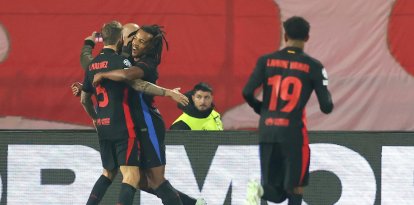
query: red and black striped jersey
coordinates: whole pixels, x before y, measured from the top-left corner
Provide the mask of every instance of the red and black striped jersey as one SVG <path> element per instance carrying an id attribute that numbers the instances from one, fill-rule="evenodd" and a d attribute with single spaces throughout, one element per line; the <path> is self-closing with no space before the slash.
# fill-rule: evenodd
<path id="1" fill-rule="evenodd" d="M 136 93 L 126 83 L 113 81 L 105 79 L 96 87 L 91 86 L 95 74 L 97 73 L 110 71 L 131 66 L 130 61 L 116 53 L 113 49 L 104 48 L 99 55 L 94 58 L 90 64 L 87 71 L 85 72 L 85 76 L 83 84 L 83 92 L 93 93 L 96 97 L 97 105 L 96 104 L 97 120 L 97 125 L 98 135 L 100 139 L 124 139 L 130 137 L 135 137 L 134 122 L 131 115 L 131 109 L 135 109 L 136 105 L 131 105 L 131 103 L 137 100 L 131 100 L 131 93 Z"/>
<path id="2" fill-rule="evenodd" d="M 327 88 L 328 82 L 328 78 L 327 73 L 322 64 L 317 60 L 304 53 L 302 49 L 294 47 L 288 47 L 279 51 L 262 56 L 258 60 L 255 68 L 243 90 L 243 95 L 248 104 L 260 113 L 259 129 L 261 142 L 282 142 L 288 140 L 297 141 L 302 144 L 301 136 L 303 135 L 303 129 L 306 129 L 304 109 L 314 89 L 322 112 L 327 113 L 332 112 L 333 106 L 330 93 Z M 254 96 L 254 91 L 261 86 L 263 87 L 263 101 L 257 100 Z"/>

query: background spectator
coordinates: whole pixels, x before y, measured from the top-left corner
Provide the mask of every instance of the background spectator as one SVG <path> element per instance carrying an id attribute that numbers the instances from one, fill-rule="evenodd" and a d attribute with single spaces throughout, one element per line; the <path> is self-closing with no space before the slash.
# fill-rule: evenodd
<path id="1" fill-rule="evenodd" d="M 213 95 L 213 90 L 207 83 L 201 82 L 194 86 L 193 90 L 186 93 L 187 97 L 190 99 L 190 103 L 186 106 L 178 105 L 178 106 L 183 112 L 173 123 L 170 128 L 172 130 L 223 130 L 223 126 L 220 114 L 214 110 Z"/>

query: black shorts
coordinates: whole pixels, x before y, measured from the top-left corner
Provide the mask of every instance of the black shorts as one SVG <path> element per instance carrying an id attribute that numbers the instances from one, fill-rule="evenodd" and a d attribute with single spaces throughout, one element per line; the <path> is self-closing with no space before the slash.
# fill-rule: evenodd
<path id="1" fill-rule="evenodd" d="M 140 167 L 144 169 L 147 168 L 152 168 L 162 166 L 166 164 L 165 149 L 165 145 L 164 141 L 165 137 L 165 124 L 160 114 L 155 110 L 150 109 L 149 112 L 144 112 L 144 119 L 139 122 L 139 130 L 136 131 L 139 133 L 139 138 L 141 146 L 141 162 Z"/>
<path id="2" fill-rule="evenodd" d="M 99 140 L 100 148 L 100 152 L 102 164 L 104 168 L 108 170 L 112 170 L 118 168 L 123 165 L 130 166 L 140 166 L 140 146 L 139 141 L 135 138 L 127 138 L 129 139 L 111 140 Z"/>
<path id="3" fill-rule="evenodd" d="M 261 165 L 262 183 L 264 186 L 269 185 L 278 189 L 291 190 L 295 187 L 304 186 L 308 185 L 309 177 L 310 153 L 309 145 L 307 144 L 302 145 L 298 144 L 276 143 L 259 143 Z"/>

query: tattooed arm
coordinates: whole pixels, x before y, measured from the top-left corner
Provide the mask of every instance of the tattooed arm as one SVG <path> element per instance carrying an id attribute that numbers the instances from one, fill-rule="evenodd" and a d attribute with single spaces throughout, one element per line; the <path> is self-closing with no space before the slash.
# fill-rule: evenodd
<path id="1" fill-rule="evenodd" d="M 146 81 L 144 81 L 140 79 L 136 79 L 132 81 L 127 81 L 130 86 L 134 89 L 149 95 L 158 96 L 166 96 L 171 98 L 178 103 L 179 103 L 185 106 L 187 105 L 189 101 L 187 97 L 179 92 L 179 89 L 169 89 L 161 87 Z"/>

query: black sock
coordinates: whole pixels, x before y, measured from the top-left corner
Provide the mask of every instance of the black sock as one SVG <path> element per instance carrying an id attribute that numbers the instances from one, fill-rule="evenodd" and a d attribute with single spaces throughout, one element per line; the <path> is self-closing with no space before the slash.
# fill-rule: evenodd
<path id="1" fill-rule="evenodd" d="M 178 190 L 176 190 L 178 193 L 183 205 L 195 205 L 197 201 L 197 200 L 185 194 Z"/>
<path id="2" fill-rule="evenodd" d="M 152 188 L 139 188 L 140 190 L 146 192 L 150 194 L 155 195 L 157 196 L 155 192 Z"/>
<path id="3" fill-rule="evenodd" d="M 292 194 L 291 196 L 290 194 L 288 201 L 288 205 L 301 205 L 302 203 L 302 201 L 303 195 L 296 194 Z"/>
<path id="4" fill-rule="evenodd" d="M 101 200 L 103 197 L 108 187 L 111 185 L 112 181 L 108 178 L 102 175 L 101 175 L 99 179 L 96 182 L 92 190 L 86 205 L 98 205 Z"/>
<path id="5" fill-rule="evenodd" d="M 197 201 L 197 200 L 185 194 L 178 190 L 176 190 L 179 195 L 180 198 L 183 204 L 184 205 L 195 205 Z M 156 195 L 155 191 L 153 189 L 149 188 L 143 188 L 139 190 L 146 192 L 150 194 Z"/>
<path id="6" fill-rule="evenodd" d="M 166 180 L 156 189 L 154 190 L 157 195 L 162 201 L 163 204 L 166 205 L 183 205 L 178 193 L 172 186 L 169 182 L 170 181 Z"/>
<path id="7" fill-rule="evenodd" d="M 264 193 L 262 197 L 262 199 L 276 203 L 280 203 L 286 200 L 287 196 L 286 192 L 281 188 L 279 188 L 269 185 L 262 185 L 263 187 Z"/>
<path id="8" fill-rule="evenodd" d="M 121 189 L 120 191 L 117 205 L 132 205 L 133 203 L 134 196 L 136 191 L 136 188 L 128 184 L 124 183 L 121 184 Z"/>

